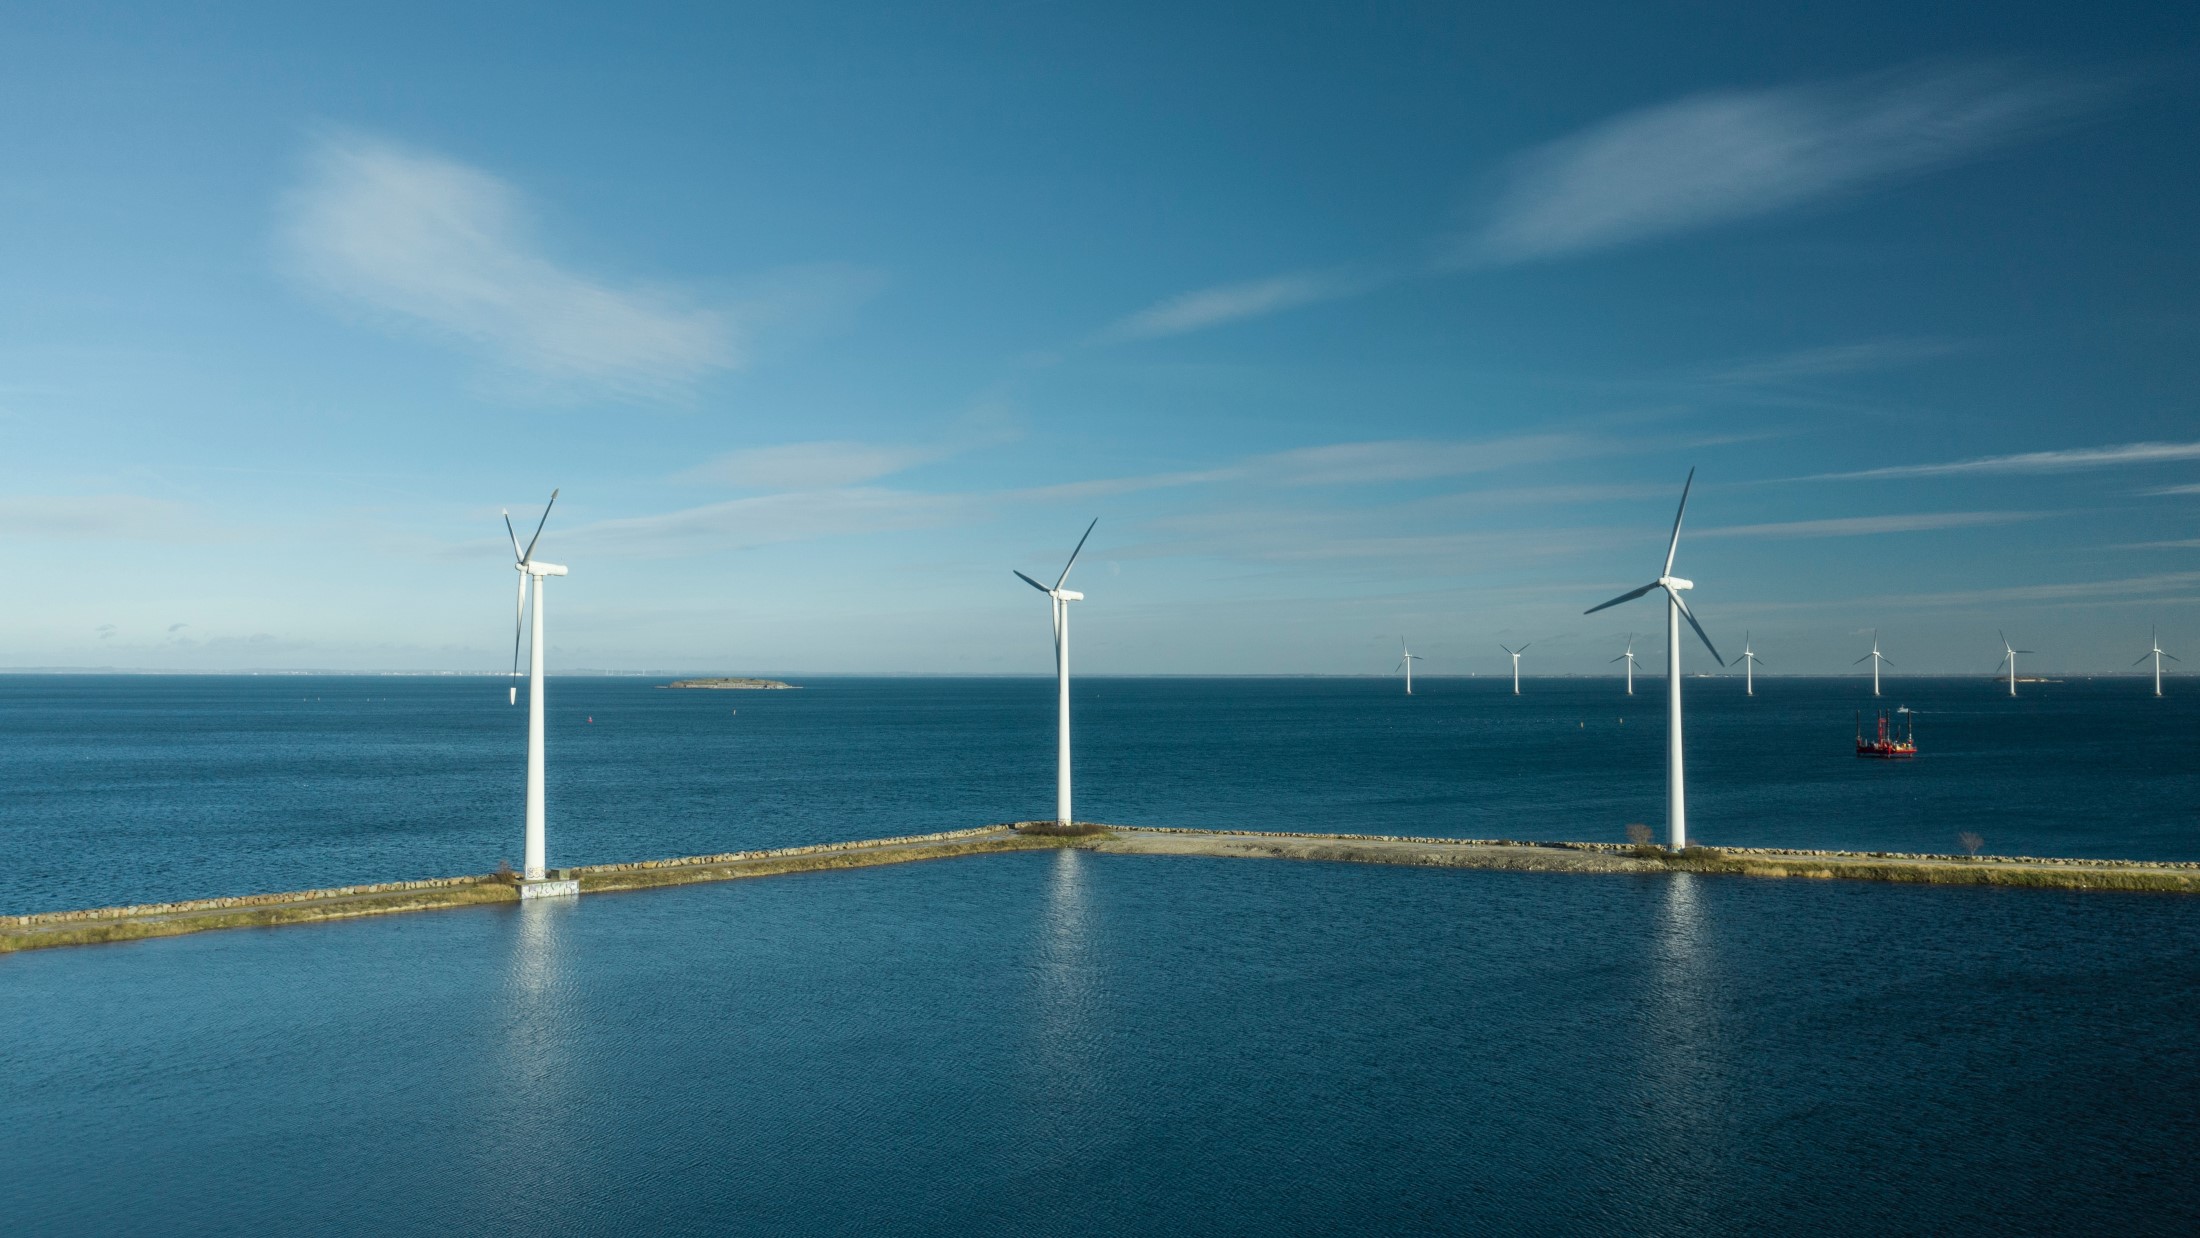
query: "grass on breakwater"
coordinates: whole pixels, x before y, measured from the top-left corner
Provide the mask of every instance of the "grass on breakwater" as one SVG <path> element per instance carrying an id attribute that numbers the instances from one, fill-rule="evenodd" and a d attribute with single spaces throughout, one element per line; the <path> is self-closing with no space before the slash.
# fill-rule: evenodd
<path id="1" fill-rule="evenodd" d="M 1651 874 L 1672 871 L 1757 877 L 1839 879 L 2082 890 L 2200 893 L 2200 863 L 1692 847 L 1678 854 L 1636 844 L 1547 842 L 1086 825 L 1065 830 L 1051 822 L 1027 822 L 924 835 L 553 870 L 553 876 L 577 879 L 583 893 L 606 893 L 703 882 L 949 858 L 1006 851 L 1072 847 L 1110 854 L 1268 858 L 1508 870 Z M 0 952 L 132 940 L 228 928 L 259 927 L 518 901 L 519 892 L 507 872 L 486 875 L 18 916 L 0 916 Z"/>

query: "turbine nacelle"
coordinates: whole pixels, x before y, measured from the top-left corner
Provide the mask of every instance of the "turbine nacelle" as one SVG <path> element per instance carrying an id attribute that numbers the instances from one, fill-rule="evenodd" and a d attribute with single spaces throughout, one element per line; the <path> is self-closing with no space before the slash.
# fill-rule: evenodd
<path id="1" fill-rule="evenodd" d="M 1066 602 L 1086 600 L 1082 592 L 1057 589 L 1048 591 L 1051 596 L 1060 601 Z"/>
<path id="2" fill-rule="evenodd" d="M 1692 581 L 1668 575 L 1663 575 L 1654 584 L 1671 591 L 1689 590 L 1694 587 Z"/>
<path id="3" fill-rule="evenodd" d="M 563 565 L 534 561 L 529 561 L 515 564 L 515 570 L 534 576 L 568 576 L 568 568 Z"/>

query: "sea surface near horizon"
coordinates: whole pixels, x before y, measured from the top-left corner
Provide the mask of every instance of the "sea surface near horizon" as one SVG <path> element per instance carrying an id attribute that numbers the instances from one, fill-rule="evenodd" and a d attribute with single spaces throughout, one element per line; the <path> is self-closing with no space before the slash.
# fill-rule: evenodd
<path id="1" fill-rule="evenodd" d="M 0 914 L 480 873 L 519 857 L 526 705 L 510 706 L 501 677 L 6 675 L 0 687 Z M 1419 678 L 1409 699 L 1394 679 L 1093 677 L 1076 683 L 1074 726 L 1078 817 L 1119 824 L 1620 842 L 1630 821 L 1664 831 L 1664 683 L 1646 675 L 1630 699 L 1615 679 L 1529 679 L 1517 698 L 1506 679 Z M 2156 700 L 2136 678 L 2025 684 L 2013 700 L 1997 680 L 1896 678 L 1876 703 L 1863 679 L 1761 678 L 1754 698 L 1729 678 L 1686 681 L 1691 840 L 1716 845 L 1950 852 L 1965 831 L 1999 854 L 2200 860 L 2200 684 Z M 798 691 L 667 690 L 643 678 L 555 677 L 549 683 L 548 841 L 554 866 L 645 859 L 936 831 L 1053 815 L 1053 680 L 1045 678 L 812 678 Z M 1922 756 L 1900 763 L 1858 760 L 1850 751 L 1856 712 L 1913 706 Z"/>
<path id="2" fill-rule="evenodd" d="M 990 1234 L 1885 1233 L 2191 1234 L 2200 1224 L 2200 899 L 2125 894 L 1647 875 L 1587 875 L 1036 852 L 0 956 L 0 1228 L 11 1234 Z"/>

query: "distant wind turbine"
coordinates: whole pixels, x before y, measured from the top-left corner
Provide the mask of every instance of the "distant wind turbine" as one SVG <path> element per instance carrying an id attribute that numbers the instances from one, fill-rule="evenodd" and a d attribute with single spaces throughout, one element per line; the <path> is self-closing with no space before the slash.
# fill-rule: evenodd
<path id="1" fill-rule="evenodd" d="M 537 529 L 524 549 L 520 546 L 507 509 L 504 516 L 520 576 L 515 622 L 513 677 L 517 678 L 521 637 L 528 634 L 530 700 L 525 797 L 523 877 L 534 883 L 546 879 L 545 804 L 544 582 L 547 577 L 568 575 L 566 566 L 533 560 L 532 555 L 559 492 L 554 489 Z M 516 705 L 517 682 L 511 685 L 509 700 Z M 530 580 L 533 585 L 532 608 L 528 607 Z M 531 625 L 524 621 L 531 608 Z"/>
<path id="2" fill-rule="evenodd" d="M 2132 664 L 2137 665 L 2152 658 L 2154 663 L 2153 669 L 2154 677 L 2154 696 L 2163 697 L 2161 660 L 2166 657 L 2173 661 L 2181 661 L 2173 655 L 2167 653 L 2159 647 L 2158 630 L 2150 629 L 2150 651 Z"/>
<path id="3" fill-rule="evenodd" d="M 1876 698 L 1881 695 L 1880 684 L 1880 668 L 1882 663 L 1891 666 L 1891 661 L 1885 658 L 1878 646 L 1877 629 L 1874 629 L 1872 649 L 1869 653 L 1852 664 L 1860 664 L 1868 660 L 1872 662 L 1873 694 Z"/>
<path id="4" fill-rule="evenodd" d="M 1633 680 L 1636 659 L 1632 652 L 1632 642 L 1635 634 L 1630 633 L 1625 651 L 1621 656 L 1610 660 L 1614 662 L 1624 661 L 1626 665 L 1626 694 L 1630 696 L 1634 695 Z"/>
<path id="5" fill-rule="evenodd" d="M 1068 603 L 1085 599 L 1083 593 L 1066 590 L 1062 586 L 1097 521 L 1096 517 L 1081 538 L 1053 587 L 1044 586 L 1017 570 L 1016 576 L 1050 597 L 1058 668 L 1058 724 L 1057 823 L 1065 827 L 1072 824 L 1069 642 Z"/>
<path id="6" fill-rule="evenodd" d="M 1726 665 L 1679 594 L 1693 587 L 1693 582 L 1673 576 L 1671 572 L 1694 470 L 1690 470 L 1680 502 L 1661 575 L 1650 583 L 1589 609 L 1587 615 L 1662 589 L 1668 600 L 1668 815 L 1670 844 L 1676 851 L 1686 848 L 1686 838 L 1680 656 L 1681 645 L 1680 622 L 1684 617 L 1720 665 Z"/>
<path id="7" fill-rule="evenodd" d="M 2015 649 L 2008 643 L 2005 633 L 1998 632 L 2004 644 L 2005 650 L 2004 662 L 2008 671 L 2008 692 L 2013 697 L 2017 695 L 2016 654 L 2032 654 L 2037 651 Z M 2002 667 L 1997 664 L 1997 671 Z"/>
<path id="8" fill-rule="evenodd" d="M 1532 642 L 1523 646 L 1517 651 L 1501 644 L 1501 646 L 1512 658 L 1513 691 L 1514 696 L 1520 694 L 1519 662 L 1522 655 Z"/>
<path id="9" fill-rule="evenodd" d="M 1762 659 L 1754 654 L 1749 641 L 1749 634 L 1745 629 L 1745 649 L 1738 659 L 1745 663 L 1745 695 L 1754 696 L 1753 683 L 1753 669 L 1754 663 Z"/>
<path id="10" fill-rule="evenodd" d="M 1402 656 L 1398 667 L 1394 669 L 1394 673 L 1401 668 L 1405 674 L 1405 694 L 1412 695 L 1412 674 L 1411 663 L 1420 657 L 1409 652 L 1402 641 Z"/>

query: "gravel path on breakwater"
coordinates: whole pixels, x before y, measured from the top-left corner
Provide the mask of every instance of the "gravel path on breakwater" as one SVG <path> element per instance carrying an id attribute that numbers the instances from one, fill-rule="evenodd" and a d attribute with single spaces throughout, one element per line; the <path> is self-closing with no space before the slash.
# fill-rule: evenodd
<path id="1" fill-rule="evenodd" d="M 1110 854 L 1285 859 L 1507 870 L 1650 874 L 1678 871 L 1758 877 L 1839 879 L 2169 893 L 2200 893 L 2200 863 L 1846 852 L 1743 848 L 1696 848 L 1678 855 L 1617 844 L 1535 842 L 1344 834 L 1236 832 L 1157 827 L 1091 827 L 1084 833 L 1051 833 L 1043 823 L 1020 823 L 922 835 L 554 870 L 554 876 L 577 878 L 584 893 L 607 893 L 672 885 L 1069 846 Z M 477 876 L 89 910 L 0 917 L 0 953 L 53 946 L 115 942 L 225 928 L 261 927 L 519 900 L 515 887 L 495 876 Z"/>

